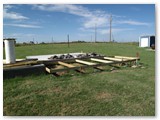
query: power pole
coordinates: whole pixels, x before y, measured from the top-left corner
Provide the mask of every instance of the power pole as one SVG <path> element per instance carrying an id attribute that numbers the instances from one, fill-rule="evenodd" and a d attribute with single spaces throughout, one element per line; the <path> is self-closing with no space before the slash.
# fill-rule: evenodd
<path id="1" fill-rule="evenodd" d="M 92 34 L 91 36 L 91 43 L 92 41 Z"/>
<path id="2" fill-rule="evenodd" d="M 33 44 L 35 44 L 34 41 L 34 37 L 33 40 Z"/>
<path id="3" fill-rule="evenodd" d="M 110 15 L 110 43 L 112 40 L 112 15 Z"/>
<path id="4" fill-rule="evenodd" d="M 53 42 L 53 35 L 52 37 L 52 44 Z"/>
<path id="5" fill-rule="evenodd" d="M 95 44 L 96 42 L 97 36 L 97 32 L 96 23 L 95 25 Z"/>
<path id="6" fill-rule="evenodd" d="M 68 35 L 68 49 L 69 47 L 69 33 Z"/>

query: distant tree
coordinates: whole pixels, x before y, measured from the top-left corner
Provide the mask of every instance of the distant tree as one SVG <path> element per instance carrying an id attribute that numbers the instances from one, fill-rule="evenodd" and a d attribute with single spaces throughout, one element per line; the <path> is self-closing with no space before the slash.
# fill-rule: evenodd
<path id="1" fill-rule="evenodd" d="M 34 41 L 30 41 L 30 44 L 35 44 Z"/>
<path id="2" fill-rule="evenodd" d="M 24 42 L 23 42 L 24 45 L 28 43 Z"/>
<path id="3" fill-rule="evenodd" d="M 45 44 L 45 42 L 41 42 L 40 44 Z"/>

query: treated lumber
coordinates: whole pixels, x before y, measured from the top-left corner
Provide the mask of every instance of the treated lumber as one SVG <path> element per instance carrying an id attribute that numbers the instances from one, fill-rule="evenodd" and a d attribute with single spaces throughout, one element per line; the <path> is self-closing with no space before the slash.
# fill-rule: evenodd
<path id="1" fill-rule="evenodd" d="M 16 59 L 16 62 L 25 61 L 27 59 Z M 6 59 L 3 59 L 3 64 L 7 64 L 6 61 Z"/>
<path id="2" fill-rule="evenodd" d="M 78 67 L 64 68 L 57 68 L 59 69 L 55 68 L 49 68 L 47 67 L 45 68 L 48 73 L 55 73 L 64 71 L 73 70 L 74 70 L 78 72 L 85 73 L 81 68 L 80 70 L 81 67 L 79 65 Z M 85 65 L 82 67 L 87 67 Z"/>
<path id="3" fill-rule="evenodd" d="M 87 65 L 96 65 L 96 63 L 94 63 L 82 60 L 76 59 L 75 61 L 79 63 L 81 63 Z"/>
<path id="4" fill-rule="evenodd" d="M 58 60 L 58 64 L 62 65 L 69 68 L 73 68 L 78 67 L 67 63 L 66 63 L 59 61 Z M 75 71 L 82 73 L 85 73 L 84 70 L 79 69 L 75 69 Z"/>
<path id="5" fill-rule="evenodd" d="M 49 73 L 51 73 L 51 69 L 50 69 L 47 67 L 45 67 L 45 70 Z"/>
<path id="6" fill-rule="evenodd" d="M 115 58 L 119 58 L 123 59 L 134 60 L 135 58 L 135 60 L 140 58 L 138 57 L 133 57 L 121 56 L 115 56 Z"/>
<path id="7" fill-rule="evenodd" d="M 92 62 L 93 61 L 104 63 L 113 63 L 113 61 L 102 60 L 102 59 L 91 58 Z"/>
<path id="8" fill-rule="evenodd" d="M 5 64 L 4 67 L 8 67 L 19 66 L 27 65 L 30 64 L 28 65 L 33 64 L 37 64 L 37 61 L 23 61 L 25 62 L 21 62 L 9 64 Z"/>
<path id="9" fill-rule="evenodd" d="M 46 68 L 46 71 L 49 73 L 54 73 L 63 71 L 74 70 L 78 72 L 84 73 L 82 72 L 85 72 L 81 69 L 92 67 L 96 69 L 98 69 L 101 67 L 99 66 L 110 65 L 114 65 L 122 63 L 128 63 L 126 62 L 136 61 L 136 59 L 132 59 L 124 61 L 111 61 L 103 60 L 103 57 L 102 59 L 98 58 L 100 59 L 94 58 L 90 58 L 90 60 L 99 62 L 100 63 L 95 63 L 84 60 L 76 59 L 75 58 L 74 63 L 70 64 L 67 64 L 69 63 L 63 61 L 63 62 L 59 60 L 60 66 L 65 66 L 62 68 L 57 68 L 59 67 L 53 68 Z M 73 65 L 74 64 L 84 64 L 83 66 Z M 57 63 L 58 65 L 58 60 Z"/>
<path id="10" fill-rule="evenodd" d="M 70 68 L 77 67 L 75 66 L 64 62 L 58 61 L 58 64 L 62 65 L 66 67 Z"/>
<path id="11" fill-rule="evenodd" d="M 73 70 L 80 68 L 79 67 L 76 67 L 72 68 L 58 68 L 60 69 L 54 68 L 50 68 L 50 71 L 48 72 L 52 73 L 64 71 L 70 70 L 74 69 Z"/>
<path id="12" fill-rule="evenodd" d="M 104 57 L 104 59 L 115 61 L 123 61 L 123 59 L 121 58 L 114 58 L 108 57 Z"/>
<path id="13" fill-rule="evenodd" d="M 99 64 L 96 64 L 95 63 L 93 64 L 92 65 L 90 64 L 90 65 L 76 66 L 76 67 L 68 68 L 66 67 L 66 68 L 59 68 L 58 70 L 57 68 L 51 68 L 51 69 L 48 69 L 46 71 L 50 73 L 61 72 L 61 71 L 66 71 L 66 70 L 76 70 L 77 71 L 79 69 L 80 70 L 80 68 L 98 67 L 98 66 L 104 66 L 104 65 L 112 65 L 112 64 L 122 63 L 122 62 L 112 62 L 112 63 L 99 63 Z M 79 71 L 80 73 L 81 71 Z M 86 61 L 85 61 L 86 62 Z M 90 63 L 90 62 L 89 63 Z M 83 72 L 83 71 L 82 72 Z"/>

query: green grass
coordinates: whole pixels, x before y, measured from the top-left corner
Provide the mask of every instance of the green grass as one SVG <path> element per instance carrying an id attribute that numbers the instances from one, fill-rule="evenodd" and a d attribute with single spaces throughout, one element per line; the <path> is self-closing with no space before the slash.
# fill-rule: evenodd
<path id="1" fill-rule="evenodd" d="M 155 53 L 150 51 L 146 51 L 144 48 L 140 48 L 134 44 L 106 43 L 81 43 L 77 44 L 71 44 L 69 49 L 65 44 L 36 45 L 28 46 L 16 47 L 16 58 L 24 58 L 29 55 L 51 54 L 55 53 L 84 52 L 95 52 L 107 55 L 112 55 L 135 56 L 137 51 L 140 53 L 141 61 L 139 62 L 143 63 L 144 68 L 123 68 L 110 72 L 106 71 L 100 72 L 96 72 L 92 69 L 89 69 L 87 74 L 82 74 L 71 71 L 71 73 L 60 77 L 55 77 L 51 75 L 47 75 L 31 76 L 23 78 L 18 77 L 10 80 L 6 80 L 3 82 L 4 96 L 4 105 L 3 107 L 4 111 L 4 115 L 47 115 L 60 116 L 64 115 L 71 116 L 84 116 L 82 115 L 89 116 L 95 115 L 97 116 L 101 115 L 110 116 L 155 116 Z"/>

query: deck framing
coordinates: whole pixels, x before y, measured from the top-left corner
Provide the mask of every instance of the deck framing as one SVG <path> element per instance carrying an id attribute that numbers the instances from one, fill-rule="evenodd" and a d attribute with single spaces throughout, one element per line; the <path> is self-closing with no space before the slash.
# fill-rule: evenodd
<path id="1" fill-rule="evenodd" d="M 89 58 L 84 60 L 82 59 L 75 59 L 72 61 L 70 60 L 66 61 L 68 60 L 64 61 L 66 62 L 56 61 L 56 63 L 51 63 L 53 64 L 57 64 L 65 66 L 64 68 L 57 69 L 45 67 L 48 68 L 45 70 L 49 73 L 54 73 L 62 71 L 71 70 L 75 70 L 75 71 L 86 68 L 90 68 L 91 67 L 97 69 L 101 69 L 98 67 L 102 66 L 109 65 L 109 66 L 118 64 L 127 63 L 129 64 L 137 61 L 138 59 L 134 57 L 132 58 L 133 57 L 125 58 L 123 56 L 121 60 L 121 58 L 106 57 L 103 57 L 99 58 Z M 71 64 L 73 63 L 78 63 L 83 65 L 81 66 L 76 66 Z M 47 65 L 49 66 L 48 63 Z M 105 59 L 107 58 L 107 60 Z M 124 59 L 126 60 L 123 60 Z"/>
<path id="2" fill-rule="evenodd" d="M 140 61 L 140 58 L 136 57 L 118 56 L 100 56 L 96 57 L 80 58 L 71 59 L 55 60 L 44 60 L 42 61 L 38 60 L 34 60 L 24 61 L 13 64 L 4 64 L 3 68 L 5 69 L 9 69 L 15 67 L 13 68 L 23 66 L 29 65 L 27 66 L 42 64 L 46 65 L 45 66 L 45 71 L 48 73 L 52 74 L 56 74 L 57 72 L 61 72 L 65 71 L 74 70 L 81 73 L 85 73 L 85 68 L 90 68 L 90 67 L 95 69 L 104 70 L 100 67 L 103 66 L 107 66 L 105 65 L 112 66 L 121 65 L 125 63 L 130 64 L 136 64 L 139 59 Z M 81 65 L 76 65 L 79 64 Z"/>

